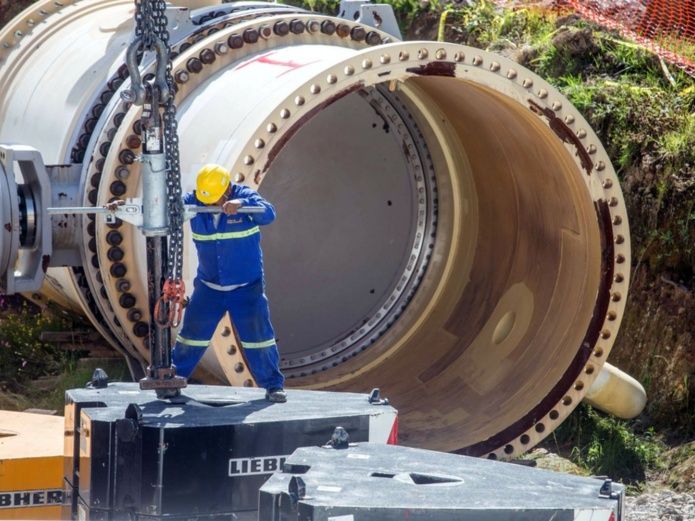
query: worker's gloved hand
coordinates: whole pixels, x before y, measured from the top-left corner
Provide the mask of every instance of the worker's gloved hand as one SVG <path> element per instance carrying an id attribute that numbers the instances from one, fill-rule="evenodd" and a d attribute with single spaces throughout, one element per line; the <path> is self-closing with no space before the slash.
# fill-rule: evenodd
<path id="1" fill-rule="evenodd" d="M 222 206 L 223 212 L 227 215 L 231 215 L 236 214 L 238 209 L 242 207 L 243 204 L 242 201 L 236 199 L 234 200 L 230 200 L 225 202 Z"/>

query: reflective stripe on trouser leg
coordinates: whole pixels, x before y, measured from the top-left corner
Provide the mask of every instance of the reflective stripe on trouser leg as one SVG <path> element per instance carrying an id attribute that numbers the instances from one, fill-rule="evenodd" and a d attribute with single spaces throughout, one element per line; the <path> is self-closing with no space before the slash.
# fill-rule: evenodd
<path id="1" fill-rule="evenodd" d="M 264 293 L 264 281 L 260 280 L 230 292 L 228 298 L 228 307 L 239 337 L 250 370 L 259 386 L 269 390 L 284 387 L 284 377 L 279 369 L 279 355 L 271 322 L 267 298 Z"/>
<path id="2" fill-rule="evenodd" d="M 172 354 L 172 362 L 176 366 L 177 374 L 185 377 L 189 377 L 204 354 L 211 338 L 220 320 L 226 310 L 224 302 L 224 293 L 211 289 L 196 280 L 194 284 L 194 290 L 184 315 L 182 327 L 178 335 Z"/>

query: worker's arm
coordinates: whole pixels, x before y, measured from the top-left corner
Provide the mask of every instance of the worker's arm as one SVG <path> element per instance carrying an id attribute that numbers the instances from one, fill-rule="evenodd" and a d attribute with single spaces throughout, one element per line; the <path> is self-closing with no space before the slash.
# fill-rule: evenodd
<path id="1" fill-rule="evenodd" d="M 184 205 L 194 205 L 198 202 L 195 196 L 195 192 L 188 192 L 183 195 L 182 199 Z"/>
<path id="2" fill-rule="evenodd" d="M 250 215 L 253 221 L 260 225 L 266 225 L 272 223 L 276 216 L 275 210 L 272 204 L 267 201 L 254 190 L 245 186 L 235 185 L 231 198 L 232 200 L 241 202 L 242 206 L 257 206 L 262 207 L 266 210 L 261 213 L 255 213 Z"/>

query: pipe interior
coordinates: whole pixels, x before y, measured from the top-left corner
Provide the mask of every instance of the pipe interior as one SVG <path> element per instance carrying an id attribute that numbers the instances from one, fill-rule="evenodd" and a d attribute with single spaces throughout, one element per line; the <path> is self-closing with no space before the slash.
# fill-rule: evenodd
<path id="1" fill-rule="evenodd" d="M 415 150 L 418 144 L 395 109 L 398 101 L 373 88 L 347 95 L 320 112 L 298 131 L 273 162 L 262 188 L 263 194 L 277 206 L 279 220 L 264 231 L 267 285 L 278 338 L 282 346 L 283 369 L 293 376 L 329 368 L 355 353 L 367 349 L 399 314 L 408 297 L 407 292 L 416 284 L 417 268 L 423 269 L 427 261 L 421 251 L 434 230 L 426 232 L 433 219 L 432 183 L 423 179 L 423 159 L 403 152 L 408 146 Z M 325 136 L 333 136 L 327 144 Z"/>
<path id="2" fill-rule="evenodd" d="M 436 243 L 425 275 L 407 309 L 370 347 L 348 360 L 338 355 L 329 359 L 332 372 L 341 375 L 337 388 L 364 389 L 379 385 L 404 414 L 407 443 L 427 443 L 426 436 L 450 450 L 475 443 L 501 431 L 545 401 L 556 384 L 569 388 L 578 374 L 566 374 L 585 336 L 594 308 L 600 273 L 600 238 L 595 212 L 580 170 L 565 147 L 529 109 L 485 87 L 453 78 L 422 77 L 405 81 L 402 95 L 424 134 L 425 145 L 417 152 L 432 157 L 438 187 Z M 325 345 L 372 314 L 401 275 L 413 237 L 413 221 L 417 196 L 403 151 L 379 126 L 378 118 L 356 93 L 315 117 L 287 143 L 264 182 L 261 191 L 278 205 L 280 218 L 264 235 L 272 309 L 284 358 L 321 356 Z M 299 378 L 298 385 L 331 380 L 331 374 Z M 466 429 L 451 429 L 463 420 Z"/>

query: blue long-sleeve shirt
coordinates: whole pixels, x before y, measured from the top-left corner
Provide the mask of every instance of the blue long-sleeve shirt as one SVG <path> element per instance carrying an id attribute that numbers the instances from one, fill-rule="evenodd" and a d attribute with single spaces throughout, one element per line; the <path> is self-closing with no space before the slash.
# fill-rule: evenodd
<path id="1" fill-rule="evenodd" d="M 260 243 L 261 236 L 259 226 L 270 224 L 276 216 L 274 207 L 255 191 L 245 186 L 233 184 L 230 200 L 240 200 L 243 206 L 261 206 L 265 208 L 264 213 L 226 215 L 221 213 L 219 222 L 215 223 L 215 214 L 199 213 L 190 222 L 193 240 L 197 250 L 199 263 L 197 276 L 203 281 L 222 286 L 245 284 L 255 281 L 263 276 L 263 256 Z M 205 205 L 197 200 L 194 191 L 183 196 L 184 204 Z"/>

